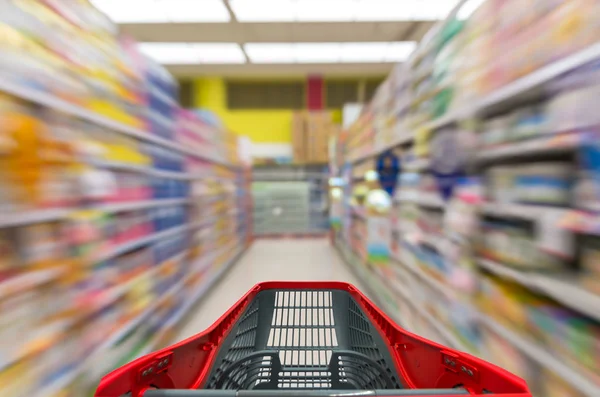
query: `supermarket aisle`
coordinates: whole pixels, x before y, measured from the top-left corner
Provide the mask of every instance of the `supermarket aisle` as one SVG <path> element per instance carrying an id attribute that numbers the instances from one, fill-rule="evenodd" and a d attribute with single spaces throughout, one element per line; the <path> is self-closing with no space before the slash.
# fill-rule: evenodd
<path id="1" fill-rule="evenodd" d="M 327 239 L 317 239 L 313 240 L 257 240 L 243 257 L 225 277 L 200 304 L 195 313 L 178 335 L 177 340 L 181 340 L 201 331 L 209 326 L 255 284 L 262 281 L 277 280 L 332 280 L 349 282 L 361 287 L 357 280 L 342 261 Z"/>

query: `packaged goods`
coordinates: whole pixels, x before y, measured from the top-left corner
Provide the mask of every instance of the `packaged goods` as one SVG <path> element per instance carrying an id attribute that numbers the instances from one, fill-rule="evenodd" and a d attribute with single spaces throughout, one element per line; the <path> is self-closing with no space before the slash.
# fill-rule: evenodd
<path id="1" fill-rule="evenodd" d="M 571 163 L 539 163 L 532 165 L 528 165 L 525 170 L 519 170 L 515 179 L 515 184 L 516 196 L 518 202 L 529 203 L 538 203 L 565 206 L 569 205 L 571 201 L 570 196 L 573 172 Z"/>
<path id="2" fill-rule="evenodd" d="M 39 224 L 23 226 L 16 229 L 15 233 L 17 242 L 19 249 L 20 264 L 24 267 L 45 267 L 62 265 L 61 261 L 66 257 L 66 248 L 62 240 L 61 231 L 58 224 L 54 223 L 41 223 Z"/>
<path id="3" fill-rule="evenodd" d="M 411 323 L 422 333 L 484 356 L 527 379 L 534 395 L 565 396 L 593 395 L 594 386 L 600 385 L 598 374 L 599 347 L 597 301 L 600 290 L 599 245 L 597 240 L 600 191 L 598 137 L 600 111 L 595 110 L 600 86 L 600 63 L 597 58 L 600 2 L 592 0 L 487 0 L 465 21 L 461 15 L 468 7 L 459 8 L 457 15 L 430 31 L 402 67 L 397 66 L 377 91 L 359 121 L 347 127 L 345 140 L 337 145 L 348 165 L 348 186 L 340 200 L 352 199 L 352 193 L 359 189 L 363 164 L 388 150 L 405 151 L 389 220 L 392 224 L 390 247 L 398 266 L 418 276 L 413 281 L 366 266 L 369 271 L 394 287 L 394 294 L 382 291 L 381 296 L 401 307 L 407 293 L 416 312 L 428 313 Z M 446 164 L 464 155 L 463 172 L 481 179 L 477 187 L 461 198 L 459 180 L 447 184 L 434 178 L 438 168 L 437 160 Z M 336 243 L 354 249 L 357 261 L 366 259 L 361 247 L 361 220 L 356 208 L 349 208 Z M 427 155 L 430 163 L 413 167 L 412 160 Z M 471 140 L 465 133 L 478 133 L 475 146 L 463 145 Z M 454 154 L 446 136 L 461 143 Z M 389 141 L 389 124 L 395 127 L 396 138 Z M 585 378 L 586 383 L 571 374 L 567 367 Z M 453 192 L 440 197 L 440 188 Z M 477 314 L 470 317 L 468 308 Z"/>
<path id="4" fill-rule="evenodd" d="M 548 163 L 544 162 L 515 166 L 494 166 L 487 171 L 488 179 L 488 196 L 491 200 L 506 203 L 513 202 L 533 204 L 543 204 L 561 206 L 568 206 L 571 202 L 571 197 L 573 174 L 573 166 L 569 163 Z"/>
<path id="5" fill-rule="evenodd" d="M 514 373 L 519 373 L 522 378 L 526 381 L 534 393 L 539 390 L 538 380 L 539 372 L 537 366 L 520 350 L 516 348 L 509 342 L 486 327 L 482 327 L 481 332 L 482 348 L 486 357 L 493 363 Z M 542 387 L 545 387 L 543 380 Z M 545 396 L 547 394 L 540 394 Z"/>
<path id="6" fill-rule="evenodd" d="M 514 119 L 515 119 L 515 123 L 510 135 L 511 140 L 518 140 L 532 138 L 544 134 L 548 128 L 546 111 L 543 105 L 538 107 L 529 107 L 523 108 L 515 112 Z"/>
<path id="7" fill-rule="evenodd" d="M 0 86 L 11 95 L 0 94 L 0 310 L 0 336 L 5 341 L 0 348 L 0 395 L 21 396 L 41 393 L 50 397 L 89 396 L 103 373 L 156 347 L 158 333 L 162 342 L 171 336 L 164 328 L 168 322 L 171 330 L 190 294 L 189 282 L 210 271 L 206 257 L 222 249 L 209 264 L 222 265 L 228 262 L 245 232 L 236 222 L 248 203 L 232 199 L 247 179 L 237 168 L 237 137 L 208 113 L 185 113 L 188 118 L 184 135 L 178 132 L 183 113 L 177 104 L 178 84 L 165 69 L 140 54 L 134 42 L 117 37 L 117 27 L 87 1 L 34 1 L 0 0 Z M 179 206 L 167 199 L 185 199 L 192 191 L 206 193 L 213 185 L 223 185 L 221 205 L 205 205 L 197 218 L 208 223 L 224 217 L 217 230 L 207 229 L 194 243 L 186 234 L 191 231 L 187 203 Z M 152 333 L 139 316 L 154 307 L 167 308 L 153 324 Z M 198 247 L 201 255 L 195 268 L 180 259 Z M 157 241 L 151 235 L 168 230 L 167 237 Z M 164 298 L 166 291 L 175 291 L 176 299 Z M 118 335 L 130 326 L 128 335 Z"/>
<path id="8" fill-rule="evenodd" d="M 583 273 L 581 278 L 583 285 L 599 294 L 600 290 L 600 239 L 595 236 L 584 236 L 581 242 L 581 253 L 580 262 Z"/>
<path id="9" fill-rule="evenodd" d="M 548 397 L 584 397 L 584 395 L 566 382 L 559 376 L 549 370 L 545 370 L 539 377 L 544 380 L 540 382 L 540 395 Z"/>

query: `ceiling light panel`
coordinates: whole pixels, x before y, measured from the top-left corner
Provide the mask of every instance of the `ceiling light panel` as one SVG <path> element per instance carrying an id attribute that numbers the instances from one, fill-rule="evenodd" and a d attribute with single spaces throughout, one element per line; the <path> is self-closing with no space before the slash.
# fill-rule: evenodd
<path id="1" fill-rule="evenodd" d="M 432 20 L 444 19 L 457 4 L 459 0 L 230 0 L 230 5 L 239 22 L 316 22 L 391 21 Z"/>
<path id="2" fill-rule="evenodd" d="M 252 63 L 295 63 L 294 46 L 292 43 L 249 43 L 244 45 L 244 49 L 249 58 Z"/>
<path id="3" fill-rule="evenodd" d="M 324 63 L 374 63 L 401 62 L 407 59 L 416 47 L 416 42 L 365 42 L 363 43 L 249 43 L 244 46 L 245 51 L 252 63 L 260 63 L 264 64 L 275 63 L 319 64 Z"/>
<path id="4" fill-rule="evenodd" d="M 245 63 L 245 56 L 239 45 L 234 43 L 143 43 L 139 45 L 140 51 L 161 64 L 172 65 L 199 64 L 240 64 Z"/>
<path id="5" fill-rule="evenodd" d="M 230 0 L 230 5 L 238 21 L 243 22 L 291 22 L 295 21 L 295 1 L 291 0 Z"/>
<path id="6" fill-rule="evenodd" d="M 392 42 L 388 45 L 385 56 L 384 62 L 403 62 L 407 60 L 410 56 L 417 48 L 417 42 L 407 42 Z"/>
<path id="7" fill-rule="evenodd" d="M 405 21 L 420 20 L 431 21 L 444 19 L 457 4 L 459 0 L 408 0 L 400 1 L 378 0 L 355 0 L 358 4 L 356 11 L 356 21 Z"/>
<path id="8" fill-rule="evenodd" d="M 246 62 L 246 59 L 240 46 L 235 43 L 195 43 L 190 45 L 194 48 L 193 49 L 199 52 L 200 59 L 200 63 L 207 64 L 241 64 Z"/>
<path id="9" fill-rule="evenodd" d="M 294 6 L 295 21 L 302 22 L 336 22 L 353 21 L 356 14 L 356 1 L 352 0 L 304 0 L 300 1 L 296 0 Z"/>
<path id="10" fill-rule="evenodd" d="M 160 0 L 164 5 L 167 15 L 171 22 L 230 22 L 230 14 L 224 3 L 220 0 Z"/>
<path id="11" fill-rule="evenodd" d="M 231 19 L 229 12 L 222 0 L 91 0 L 94 5 L 116 23 L 129 23 L 133 24 L 138 23 L 200 23 L 227 22 Z"/>
<path id="12" fill-rule="evenodd" d="M 336 63 L 340 61 L 341 53 L 341 43 L 294 43 L 294 55 L 296 63 Z"/>

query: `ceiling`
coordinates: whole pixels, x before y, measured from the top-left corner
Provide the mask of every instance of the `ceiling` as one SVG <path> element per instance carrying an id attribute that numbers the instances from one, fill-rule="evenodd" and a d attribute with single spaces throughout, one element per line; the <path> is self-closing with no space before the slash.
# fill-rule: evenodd
<path id="1" fill-rule="evenodd" d="M 142 43 L 142 51 L 164 64 L 175 75 L 181 77 L 204 75 L 217 75 L 229 77 L 276 76 L 302 76 L 308 74 L 321 74 L 329 76 L 358 76 L 387 74 L 395 63 L 403 61 L 410 55 L 416 44 L 432 26 L 450 12 L 459 0 L 91 0 L 96 6 L 119 24 L 121 31 Z"/>

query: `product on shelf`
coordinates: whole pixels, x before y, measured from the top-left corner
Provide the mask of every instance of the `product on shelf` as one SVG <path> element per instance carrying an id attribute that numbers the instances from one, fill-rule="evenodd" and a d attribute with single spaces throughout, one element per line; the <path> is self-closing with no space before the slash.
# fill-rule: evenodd
<path id="1" fill-rule="evenodd" d="M 596 236 L 585 236 L 583 241 L 581 243 L 581 256 L 580 261 L 583 273 L 582 276 L 582 283 L 588 288 L 600 294 L 600 239 Z"/>
<path id="2" fill-rule="evenodd" d="M 546 370 L 538 377 L 544 381 L 541 381 L 540 390 L 539 394 L 548 397 L 584 397 L 584 394 L 580 392 L 575 388 L 567 382 L 564 381 L 561 377 L 550 371 Z"/>
<path id="3" fill-rule="evenodd" d="M 568 262 L 556 256 L 547 253 L 539 248 L 534 231 L 530 222 L 515 220 L 495 220 L 491 219 L 484 222 L 482 228 L 481 245 L 479 249 L 481 255 L 498 261 L 504 264 L 527 270 L 558 270 L 567 268 Z"/>
<path id="4" fill-rule="evenodd" d="M 451 16 L 431 30 L 406 62 L 395 67 L 356 122 L 340 135 L 336 151 L 344 155 L 336 163 L 347 165 L 338 176 L 349 176 L 340 201 L 356 206 L 355 194 L 363 168 L 384 152 L 398 151 L 402 164 L 390 216 L 392 256 L 397 260 L 392 266 L 409 271 L 413 279 L 399 271 L 383 272 L 366 261 L 356 236 L 362 222 L 357 207 L 350 207 L 338 230 L 334 229 L 336 243 L 344 248 L 363 278 L 375 285 L 377 298 L 393 303 L 388 310 L 411 318 L 407 323 L 418 333 L 486 358 L 526 378 L 535 395 L 595 396 L 600 387 L 598 372 L 600 274 L 597 263 L 598 210 L 598 139 L 599 113 L 593 108 L 600 84 L 598 47 L 600 4 L 595 0 L 553 1 L 486 0 L 467 18 Z M 471 177 L 442 180 L 451 171 Z"/>
<path id="5" fill-rule="evenodd" d="M 244 226 L 248 202 L 231 198 L 247 189 L 247 179 L 237 167 L 237 137 L 207 113 L 191 117 L 191 137 L 179 133 L 184 113 L 176 102 L 178 88 L 174 78 L 162 67 L 141 56 L 134 42 L 118 37 L 116 27 L 86 0 L 76 1 L 0 1 L 0 271 L 0 333 L 5 342 L 0 349 L 0 395 L 17 396 L 41 393 L 50 397 L 82 396 L 90 393 L 104 373 L 170 340 L 175 326 L 207 288 L 248 242 L 248 230 Z M 194 220 L 188 205 L 215 186 L 224 186 L 221 193 L 230 195 L 218 205 L 206 205 Z M 192 239 L 193 220 L 218 224 L 218 233 L 203 233 Z"/>
<path id="6" fill-rule="evenodd" d="M 557 358 L 598 381 L 597 373 L 599 364 L 598 359 L 598 347 L 597 343 L 600 327 L 599 323 L 558 305 L 552 301 L 536 295 L 517 285 L 501 281 L 491 277 L 483 278 L 482 289 L 482 304 L 486 314 L 507 327 L 513 329 L 524 339 L 541 345 Z"/>
<path id="7" fill-rule="evenodd" d="M 507 370 L 517 374 L 527 382 L 533 393 L 546 396 L 546 393 L 541 393 L 540 386 L 545 390 L 546 376 L 543 381 L 541 386 L 537 381 L 539 374 L 539 368 L 531 359 L 520 350 L 516 348 L 504 338 L 496 334 L 493 330 L 486 327 L 482 327 L 481 332 L 481 343 L 485 350 L 485 354 L 491 362 Z"/>

